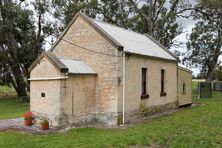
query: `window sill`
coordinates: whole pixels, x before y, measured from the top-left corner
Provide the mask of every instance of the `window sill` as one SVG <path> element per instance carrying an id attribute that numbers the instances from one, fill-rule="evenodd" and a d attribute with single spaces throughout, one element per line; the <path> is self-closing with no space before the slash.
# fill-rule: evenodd
<path id="1" fill-rule="evenodd" d="M 162 97 L 167 95 L 166 92 L 161 92 L 160 95 Z"/>
<path id="2" fill-rule="evenodd" d="M 183 92 L 181 93 L 185 95 L 186 93 L 187 92 Z"/>
<path id="3" fill-rule="evenodd" d="M 146 99 L 150 98 L 149 97 L 149 95 L 147 94 L 142 94 L 140 98 L 143 100 Z"/>

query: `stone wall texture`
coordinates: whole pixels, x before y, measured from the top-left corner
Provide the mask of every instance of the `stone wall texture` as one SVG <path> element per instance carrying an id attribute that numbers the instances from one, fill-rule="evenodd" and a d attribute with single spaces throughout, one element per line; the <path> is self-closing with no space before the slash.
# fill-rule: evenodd
<path id="1" fill-rule="evenodd" d="M 61 112 L 60 111 L 61 104 L 60 103 L 60 93 L 61 81 L 59 80 L 45 80 L 43 81 L 31 81 L 30 86 L 30 91 L 31 89 L 30 96 L 30 111 L 34 112 L 35 114 L 39 116 L 39 118 L 46 118 L 50 119 L 51 125 L 55 126 L 59 126 L 60 124 L 59 120 Z M 62 75 L 56 68 L 47 58 L 43 57 L 31 72 L 30 77 L 31 78 L 46 78 L 59 77 Z M 45 93 L 45 97 L 41 97 L 41 93 Z"/>
<path id="2" fill-rule="evenodd" d="M 192 72 L 184 69 L 182 68 L 178 68 L 178 97 L 179 105 L 181 106 L 189 104 L 193 103 L 192 102 Z M 185 87 L 186 91 L 184 93 L 183 91 L 183 83 L 187 84 L 186 85 L 186 89 Z"/>
<path id="3" fill-rule="evenodd" d="M 176 108 L 177 96 L 177 63 L 172 61 L 167 61 L 160 59 L 154 58 L 138 55 L 131 55 L 128 57 L 126 57 L 126 85 L 125 92 L 126 90 L 125 103 L 125 110 L 126 114 L 130 115 L 132 113 L 137 112 L 140 107 L 141 103 L 145 104 L 151 110 L 152 107 L 156 106 L 160 106 L 166 104 L 175 104 L 174 108 Z M 147 93 L 149 96 L 149 98 L 142 100 L 141 97 L 141 91 L 142 87 L 141 83 L 142 68 L 147 68 Z M 161 69 L 165 69 L 165 91 L 167 95 L 162 97 L 160 96 L 161 86 Z M 122 83 L 119 91 L 118 108 L 118 112 L 122 112 Z"/>
<path id="4" fill-rule="evenodd" d="M 118 63 L 119 59 L 117 57 L 119 53 L 117 49 L 99 33 L 87 22 L 79 16 L 72 25 L 69 30 L 64 36 L 63 38 L 68 41 L 94 51 L 102 53 L 104 54 L 100 54 L 89 51 L 67 43 L 62 40 L 57 44 L 52 52 L 56 55 L 56 56 L 81 60 L 91 67 L 93 70 L 97 72 L 97 76 L 95 80 L 95 96 L 94 100 L 96 105 L 94 111 L 100 113 L 98 121 L 100 118 L 102 122 L 107 122 L 107 124 L 116 124 L 117 122 L 116 118 L 112 118 L 112 121 L 105 120 L 111 115 L 117 116 L 117 112 L 118 80 Z M 108 56 L 112 54 L 114 56 Z"/>
<path id="5" fill-rule="evenodd" d="M 122 90 L 123 86 L 123 66 L 122 51 L 120 51 L 115 47 L 105 38 L 91 25 L 80 16 L 78 16 L 75 21 L 66 33 L 64 34 L 63 39 L 56 44 L 52 52 L 58 57 L 75 59 L 84 61 L 88 65 L 95 71 L 97 72 L 97 75 L 73 75 L 69 74 L 67 79 L 55 80 L 31 81 L 31 110 L 40 117 L 48 117 L 52 126 L 63 126 L 69 124 L 79 124 L 89 122 L 101 122 L 111 126 L 118 124 L 118 114 L 122 114 L 122 106 L 123 94 Z M 140 55 L 128 55 L 126 58 L 126 92 L 125 109 L 127 115 L 138 113 L 141 102 L 151 109 L 154 110 L 160 110 L 158 108 L 166 104 L 169 109 L 177 107 L 177 62 L 164 60 Z M 31 72 L 31 78 L 45 78 L 65 76 L 65 74 L 57 70 L 55 66 L 48 59 L 44 57 Z M 147 91 L 149 95 L 149 99 L 141 100 L 141 68 L 147 68 Z M 165 81 L 165 88 L 167 95 L 163 97 L 160 96 L 160 87 L 161 69 L 166 70 Z M 46 92 L 46 97 L 42 98 L 41 96 L 41 92 Z M 74 45 L 76 44 L 87 49 L 84 49 Z M 65 40 L 73 44 L 70 44 L 64 41 Z"/>

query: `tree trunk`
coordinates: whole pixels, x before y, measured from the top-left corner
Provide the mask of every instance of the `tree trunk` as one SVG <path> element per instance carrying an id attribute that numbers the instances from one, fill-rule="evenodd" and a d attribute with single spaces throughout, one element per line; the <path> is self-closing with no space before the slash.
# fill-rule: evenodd
<path id="1" fill-rule="evenodd" d="M 29 101 L 26 91 L 26 85 L 23 76 L 22 70 L 19 64 L 18 56 L 17 54 L 18 48 L 17 43 L 12 33 L 8 32 L 5 37 L 9 41 L 6 43 L 8 43 L 10 59 L 9 60 L 9 64 L 11 68 L 15 81 L 17 86 L 16 91 L 20 100 L 20 101 L 25 102 Z M 14 81 L 13 78 L 12 81 Z"/>
<path id="2" fill-rule="evenodd" d="M 211 83 L 212 82 L 213 72 L 208 72 L 207 75 L 206 81 L 207 83 Z"/>
<path id="3" fill-rule="evenodd" d="M 29 101 L 26 91 L 26 84 L 23 77 L 22 73 L 20 69 L 20 66 L 17 64 L 12 67 L 13 75 L 14 75 L 17 86 L 17 91 L 16 89 L 19 99 L 21 100 L 19 101 L 25 102 Z"/>

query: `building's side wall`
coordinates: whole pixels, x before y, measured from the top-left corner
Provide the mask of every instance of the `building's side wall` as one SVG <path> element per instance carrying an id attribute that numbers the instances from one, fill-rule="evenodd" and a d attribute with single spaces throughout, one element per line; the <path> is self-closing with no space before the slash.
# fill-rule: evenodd
<path id="1" fill-rule="evenodd" d="M 189 104 L 193 103 L 192 102 L 192 72 L 187 71 L 180 68 L 178 68 L 178 97 L 179 105 L 181 106 Z M 186 85 L 185 92 L 183 92 L 183 83 L 187 84 Z"/>
<path id="2" fill-rule="evenodd" d="M 173 108 L 177 107 L 177 63 L 172 61 L 163 60 L 155 58 L 148 57 L 136 55 L 131 55 L 127 58 L 126 56 L 126 86 L 125 107 L 125 111 L 127 114 L 136 113 L 140 108 L 141 103 L 145 105 L 151 111 L 152 107 L 155 107 L 162 106 L 166 105 L 166 108 Z M 147 68 L 147 94 L 149 94 L 149 98 L 147 99 L 141 100 L 141 79 L 142 75 L 141 70 L 143 68 Z M 165 91 L 167 95 L 163 97 L 160 96 L 161 88 L 161 69 L 165 69 Z M 122 113 L 122 87 L 120 87 L 119 94 L 121 98 L 118 102 L 118 111 Z M 121 65 L 119 69 L 122 69 Z"/>
<path id="3" fill-rule="evenodd" d="M 95 80 L 96 76 L 94 75 L 69 75 L 69 79 L 65 80 L 62 81 L 61 86 L 61 112 L 63 125 L 69 124 L 78 124 L 86 122 L 90 122 L 94 120 L 95 118 L 96 105 L 95 90 Z"/>
<path id="4" fill-rule="evenodd" d="M 42 117 L 47 118 L 50 120 L 50 124 L 54 126 L 58 126 L 60 125 L 59 121 L 60 113 L 60 80 L 54 80 L 32 81 L 31 79 L 30 85 L 30 110 L 36 115 L 40 118 Z M 52 63 L 48 61 L 48 59 L 44 57 L 36 66 L 31 72 L 30 77 L 32 79 L 37 78 L 46 78 L 59 77 L 60 73 Z M 45 93 L 45 97 L 41 97 L 41 93 Z"/>
<path id="5" fill-rule="evenodd" d="M 96 95 L 97 113 L 98 111 L 97 117 L 99 121 L 107 123 L 112 125 L 117 123 L 116 117 L 117 115 L 117 100 L 118 92 L 117 94 L 118 84 L 118 57 L 116 57 L 118 54 L 118 50 L 88 23 L 79 16 L 66 34 L 65 34 L 63 38 L 68 41 L 72 43 L 94 51 L 94 52 L 84 49 L 78 47 L 68 43 L 62 40 L 57 44 L 53 52 L 56 56 L 61 57 L 72 58 L 82 60 L 86 63 L 93 69 L 97 72 L 96 83 L 96 92 L 95 97 Z M 108 121 L 107 122 L 106 118 L 113 119 Z M 104 54 L 97 54 L 102 53 Z M 114 56 L 107 56 L 112 55 Z"/>

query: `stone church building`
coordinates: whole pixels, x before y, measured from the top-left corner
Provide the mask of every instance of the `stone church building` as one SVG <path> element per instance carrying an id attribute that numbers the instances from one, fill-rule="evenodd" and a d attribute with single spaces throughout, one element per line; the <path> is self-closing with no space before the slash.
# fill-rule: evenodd
<path id="1" fill-rule="evenodd" d="M 49 119 L 52 126 L 61 126 L 73 124 L 81 124 L 93 122 L 97 122 L 112 126 L 120 124 L 126 124 L 132 115 L 136 114 L 140 114 L 141 106 L 146 107 L 150 114 L 176 108 L 182 106 L 191 104 L 191 84 L 192 72 L 184 68 L 178 66 L 178 62 L 177 57 L 167 50 L 148 35 L 144 35 L 96 20 L 90 18 L 82 13 L 78 13 L 74 18 L 55 43 L 50 50 L 40 55 L 30 67 L 30 102 L 31 106 L 30 110 L 38 117 L 43 117 Z"/>

